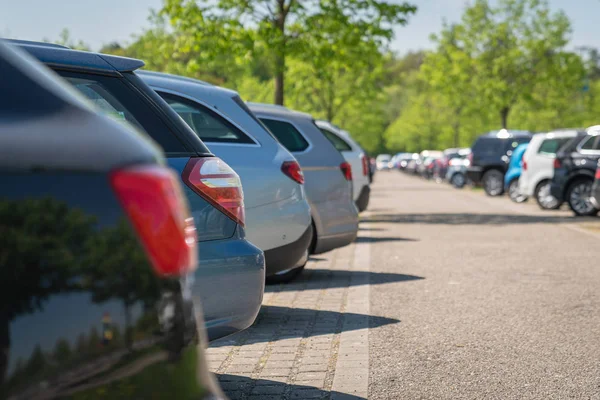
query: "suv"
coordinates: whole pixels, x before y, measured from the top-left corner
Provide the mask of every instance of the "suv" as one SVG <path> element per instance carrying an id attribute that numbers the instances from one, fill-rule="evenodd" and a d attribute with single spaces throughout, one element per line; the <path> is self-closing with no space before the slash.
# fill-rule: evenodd
<path id="1" fill-rule="evenodd" d="M 20 52 L 11 49 L 0 41 L 0 176 L 2 183 L 0 202 L 0 292 L 2 296 L 0 318 L 0 395 L 1 399 L 110 398 L 224 398 L 214 379 L 208 374 L 204 349 L 205 341 L 200 310 L 189 290 L 197 263 L 195 232 L 178 177 L 164 165 L 163 153 L 147 136 L 109 118 L 96 114 L 85 100 L 45 67 Z"/>
<path id="2" fill-rule="evenodd" d="M 17 43 L 19 47 L 46 64 L 77 89 L 95 105 L 99 111 L 123 123 L 127 122 L 147 134 L 163 148 L 169 165 L 181 178 L 198 234 L 199 262 L 193 291 L 202 301 L 209 339 L 216 339 L 246 328 L 252 324 L 258 313 L 262 301 L 265 277 L 263 252 L 245 239 L 243 194 L 239 177 L 227 164 L 212 154 L 198 137 L 170 106 L 133 72 L 145 64 L 140 60 L 73 50 L 55 45 Z M 117 153 L 121 150 L 116 146 L 113 151 Z"/>
<path id="3" fill-rule="evenodd" d="M 267 282 L 272 283 L 286 282 L 296 277 L 308 260 L 308 249 L 313 237 L 310 210 L 303 188 L 303 175 L 298 162 L 253 114 L 235 91 L 207 84 L 193 79 L 161 73 L 140 71 L 139 75 L 181 116 L 211 150 L 236 170 L 243 184 L 248 238 L 265 253 Z"/>
<path id="4" fill-rule="evenodd" d="M 596 170 L 597 163 L 600 158 L 600 125 L 587 128 L 585 136 L 578 135 L 560 148 L 554 160 L 554 174 L 551 185 L 551 193 L 559 202 L 566 201 L 577 216 L 589 216 L 598 214 L 598 210 L 590 200 L 592 186 Z"/>
<path id="5" fill-rule="evenodd" d="M 527 143 L 531 140 L 532 134 L 526 131 L 508 131 L 503 129 L 499 131 L 494 131 L 478 137 L 472 147 L 472 151 L 469 157 L 470 164 L 467 170 L 467 177 L 474 185 L 483 185 L 486 194 L 490 196 L 498 196 L 504 194 L 504 176 L 508 168 L 509 161 L 514 150 L 519 144 Z"/>

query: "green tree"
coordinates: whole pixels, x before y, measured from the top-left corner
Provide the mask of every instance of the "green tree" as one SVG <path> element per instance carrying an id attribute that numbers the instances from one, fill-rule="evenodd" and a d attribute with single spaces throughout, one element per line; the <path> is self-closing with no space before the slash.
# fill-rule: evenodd
<path id="1" fill-rule="evenodd" d="M 166 0 L 162 13 L 169 16 L 177 31 L 186 31 L 195 43 L 210 41 L 214 46 L 206 50 L 218 54 L 227 53 L 243 58 L 257 51 L 269 57 L 274 76 L 274 102 L 283 106 L 286 65 L 286 60 L 291 57 L 300 57 L 304 54 L 319 55 L 317 61 L 342 55 L 358 42 L 385 43 L 391 39 L 394 25 L 406 23 L 406 17 L 417 9 L 408 3 L 392 4 L 385 1 L 367 0 L 310 0 L 301 2 L 297 0 L 219 0 L 215 2 L 207 0 Z"/>
<path id="2" fill-rule="evenodd" d="M 60 364 L 64 364 L 70 360 L 72 355 L 71 349 L 69 343 L 66 339 L 62 338 L 56 342 L 52 355 L 55 361 Z"/>
<path id="3" fill-rule="evenodd" d="M 76 41 L 71 37 L 70 31 L 66 27 L 59 33 L 59 37 L 57 40 L 53 41 L 46 39 L 43 40 L 47 42 L 52 42 L 58 44 L 69 47 L 70 48 L 76 50 L 90 51 L 89 45 L 80 40 Z"/>

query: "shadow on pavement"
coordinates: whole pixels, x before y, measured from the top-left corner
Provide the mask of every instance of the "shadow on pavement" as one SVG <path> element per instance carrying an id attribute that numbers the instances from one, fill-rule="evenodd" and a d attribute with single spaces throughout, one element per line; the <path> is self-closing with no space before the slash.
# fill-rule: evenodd
<path id="1" fill-rule="evenodd" d="M 369 284 L 371 285 L 418 280 L 426 279 L 420 276 L 392 273 L 342 270 L 316 269 L 309 268 L 305 270 L 300 276 L 290 283 L 277 285 L 267 286 L 264 292 L 270 292 L 308 290 L 319 290 L 329 288 L 334 288 L 349 287 Z"/>
<path id="2" fill-rule="evenodd" d="M 386 231 L 386 229 L 380 228 L 369 228 L 363 227 L 359 225 L 359 231 Z"/>
<path id="3" fill-rule="evenodd" d="M 363 397 L 331 391 L 332 392 L 300 384 L 290 384 L 264 379 L 254 379 L 244 376 L 225 374 L 215 374 L 218 379 L 225 394 L 232 400 L 251 398 L 263 398 L 273 399 L 277 398 L 300 399 L 317 399 L 346 400 L 360 400 L 364 399 Z"/>
<path id="4" fill-rule="evenodd" d="M 547 216 L 535 215 L 488 214 L 460 213 L 441 213 L 439 214 L 381 214 L 366 218 L 362 221 L 369 223 L 392 223 L 415 224 L 467 225 L 496 225 L 519 224 L 527 224 L 544 223 L 549 224 L 593 221 L 599 220 L 594 217 L 587 217 L 559 216 L 551 215 Z"/>
<path id="5" fill-rule="evenodd" d="M 259 343 L 295 338 L 304 338 L 384 326 L 399 323 L 401 320 L 379 316 L 333 311 L 263 305 L 254 324 L 240 335 L 235 335 L 211 342 L 210 347 L 215 348 L 234 345 L 238 346 Z M 315 321 L 315 325 L 311 327 L 308 321 Z"/>
<path id="6" fill-rule="evenodd" d="M 356 244 L 357 243 L 366 243 L 371 242 L 369 243 L 388 242 L 399 241 L 416 242 L 420 240 L 416 239 L 409 238 L 395 237 L 360 237 L 360 236 L 355 239 Z"/>

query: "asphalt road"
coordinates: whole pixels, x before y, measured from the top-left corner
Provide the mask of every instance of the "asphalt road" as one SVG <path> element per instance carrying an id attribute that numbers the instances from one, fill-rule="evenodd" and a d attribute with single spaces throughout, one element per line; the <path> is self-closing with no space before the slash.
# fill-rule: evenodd
<path id="1" fill-rule="evenodd" d="M 568 211 L 542 212 L 533 204 L 514 205 L 506 197 L 493 199 L 470 189 L 460 190 L 393 171 L 377 173 L 368 213 L 363 216 L 361 234 L 370 245 L 369 399 L 600 399 L 600 238 L 597 219 L 575 220 Z M 373 322 L 381 318 L 400 321 L 381 325 Z"/>

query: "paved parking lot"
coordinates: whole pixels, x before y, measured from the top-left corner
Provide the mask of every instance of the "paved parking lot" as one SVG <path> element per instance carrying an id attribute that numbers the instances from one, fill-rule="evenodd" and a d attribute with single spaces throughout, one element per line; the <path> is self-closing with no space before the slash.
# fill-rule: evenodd
<path id="1" fill-rule="evenodd" d="M 209 350 L 210 365 L 230 399 L 470 399 L 573 398 L 600 399 L 600 235 L 600 224 L 597 219 L 575 220 L 568 211 L 542 212 L 533 204 L 517 205 L 504 198 L 491 199 L 469 188 L 461 191 L 394 172 L 377 174 L 369 212 L 364 214 L 358 241 L 352 245 L 311 259 L 303 276 L 292 284 L 268 287 L 261 312 L 254 326 L 240 334 L 215 342 Z"/>

